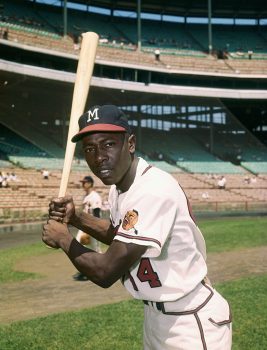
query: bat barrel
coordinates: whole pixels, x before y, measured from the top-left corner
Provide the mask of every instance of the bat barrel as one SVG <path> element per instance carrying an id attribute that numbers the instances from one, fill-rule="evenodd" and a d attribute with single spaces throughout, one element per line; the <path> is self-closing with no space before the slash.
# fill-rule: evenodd
<path id="1" fill-rule="evenodd" d="M 71 142 L 72 137 L 79 131 L 78 122 L 79 117 L 83 114 L 86 103 L 93 71 L 99 36 L 93 32 L 87 32 L 82 34 L 82 41 L 76 76 L 73 95 L 69 127 L 67 142 L 64 161 L 59 192 L 59 197 L 65 196 L 67 188 L 72 162 L 74 156 L 76 144 Z"/>

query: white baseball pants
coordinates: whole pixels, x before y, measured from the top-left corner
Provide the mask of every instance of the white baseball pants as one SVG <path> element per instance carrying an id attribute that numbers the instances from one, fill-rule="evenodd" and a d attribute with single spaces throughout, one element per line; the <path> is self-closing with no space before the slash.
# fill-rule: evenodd
<path id="1" fill-rule="evenodd" d="M 187 296 L 178 301 L 163 303 L 147 302 L 144 306 L 144 350 L 230 350 L 232 345 L 232 329 L 231 314 L 229 306 L 226 300 L 214 289 L 203 282 L 192 292 Z"/>

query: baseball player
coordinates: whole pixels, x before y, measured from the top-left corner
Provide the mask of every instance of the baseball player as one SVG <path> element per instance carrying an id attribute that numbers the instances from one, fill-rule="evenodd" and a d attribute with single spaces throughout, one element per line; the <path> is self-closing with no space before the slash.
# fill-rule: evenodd
<path id="1" fill-rule="evenodd" d="M 102 204 L 102 200 L 100 195 L 94 190 L 94 179 L 90 176 L 85 176 L 81 181 L 86 194 L 83 200 L 83 212 L 91 214 L 96 217 L 100 217 Z M 91 245 L 92 249 L 98 252 L 101 252 L 100 242 L 86 233 L 81 230 L 79 230 L 76 236 L 77 241 L 84 245 Z M 73 277 L 75 280 L 82 281 L 88 280 L 88 277 L 80 272 L 77 272 Z"/>
<path id="2" fill-rule="evenodd" d="M 207 278 L 206 251 L 204 239 L 194 220 L 185 194 L 175 179 L 169 174 L 155 167 L 150 166 L 144 159 L 135 157 L 136 140 L 122 111 L 112 105 L 94 106 L 79 119 L 79 133 L 73 137 L 73 143 L 81 140 L 87 162 L 92 172 L 106 185 L 111 185 L 109 197 L 110 209 L 110 222 L 85 213 L 77 214 L 71 197 L 54 199 L 50 204 L 48 222 L 43 229 L 43 242 L 55 248 L 62 248 L 73 264 L 93 282 L 104 288 L 109 287 L 119 279 L 135 299 L 141 300 L 144 304 L 144 330 L 143 341 L 145 350 L 230 350 L 232 335 L 231 313 L 228 303 L 212 286 Z M 97 239 L 110 246 L 104 254 L 100 254 L 78 243 L 70 234 L 67 223 L 91 234 Z"/>

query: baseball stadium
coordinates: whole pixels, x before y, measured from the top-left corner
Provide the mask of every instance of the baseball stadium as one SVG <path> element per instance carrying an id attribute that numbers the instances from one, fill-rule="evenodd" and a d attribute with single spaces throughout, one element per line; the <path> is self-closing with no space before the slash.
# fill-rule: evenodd
<path id="1" fill-rule="evenodd" d="M 233 316 L 233 350 L 267 350 L 267 305 L 266 301 L 267 279 L 267 3 L 262 0 L 194 0 L 190 1 L 180 0 L 0 0 L 0 242 L 0 336 L 0 349 L 46 350 L 51 349 L 142 350 L 142 305 L 132 298 L 119 282 L 108 289 L 102 289 L 90 282 L 74 282 L 71 277 L 75 269 L 61 250 L 48 249 L 41 240 L 42 225 L 48 220 L 48 207 L 51 200 L 58 196 L 63 174 L 77 71 L 84 33 L 93 32 L 99 36 L 93 67 L 92 76 L 83 112 L 94 106 L 108 104 L 116 105 L 124 112 L 137 139 L 136 153 L 150 164 L 171 174 L 181 186 L 191 205 L 194 215 L 206 241 L 209 276 L 213 284 L 229 301 Z M 81 180 L 88 175 L 94 179 L 94 184 L 104 203 L 108 200 L 109 188 L 89 170 L 81 145 L 77 142 L 65 193 L 72 196 L 77 207 L 82 207 L 84 192 Z M 102 216 L 109 218 L 109 207 L 103 205 Z"/>

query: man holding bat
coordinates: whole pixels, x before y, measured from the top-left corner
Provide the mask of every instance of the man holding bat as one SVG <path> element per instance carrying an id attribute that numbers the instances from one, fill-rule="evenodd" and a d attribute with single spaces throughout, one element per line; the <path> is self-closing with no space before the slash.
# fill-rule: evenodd
<path id="1" fill-rule="evenodd" d="M 170 174 L 151 166 L 144 159 L 135 157 L 136 139 L 123 112 L 113 105 L 94 106 L 79 118 L 79 132 L 72 138 L 73 142 L 81 141 L 89 168 L 106 185 L 111 185 L 109 197 L 110 211 L 110 221 L 95 217 L 86 213 L 76 214 L 72 198 L 67 196 L 55 199 L 50 203 L 48 223 L 43 227 L 43 241 L 51 247 L 63 249 L 75 267 L 93 282 L 104 288 L 109 287 L 119 279 L 135 299 L 140 299 L 144 304 L 144 334 L 143 338 L 145 350 L 198 350 L 202 349 L 219 350 L 230 350 L 232 330 L 230 307 L 227 302 L 211 285 L 207 277 L 206 252 L 204 239 L 193 218 L 187 198 L 178 183 Z M 106 252 L 101 254 L 83 246 L 70 234 L 67 223 L 89 233 L 98 240 L 110 246 Z"/>

